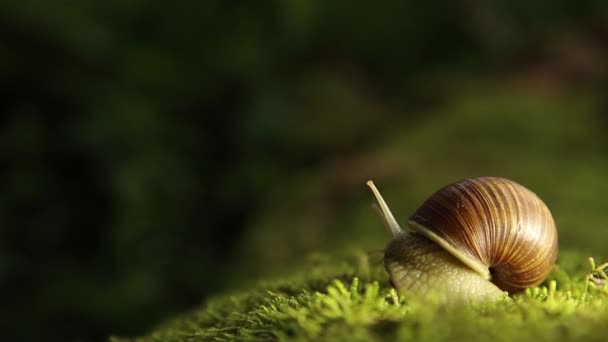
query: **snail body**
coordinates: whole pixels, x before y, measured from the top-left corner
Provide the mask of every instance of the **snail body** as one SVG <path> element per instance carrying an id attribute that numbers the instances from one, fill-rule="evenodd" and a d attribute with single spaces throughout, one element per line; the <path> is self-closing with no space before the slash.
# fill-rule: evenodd
<path id="1" fill-rule="evenodd" d="M 445 186 L 429 197 L 411 216 L 408 221 L 411 232 L 406 232 L 400 228 L 373 182 L 368 182 L 378 201 L 392 238 L 385 250 L 384 263 L 391 282 L 400 294 L 423 295 L 432 292 L 444 296 L 446 300 L 453 299 L 475 300 L 482 299 L 495 299 L 504 295 L 504 291 L 514 293 L 539 284 L 543 281 L 552 269 L 557 256 L 557 232 L 551 213 L 542 200 L 531 191 L 516 182 L 503 178 L 491 177 L 462 180 Z"/>

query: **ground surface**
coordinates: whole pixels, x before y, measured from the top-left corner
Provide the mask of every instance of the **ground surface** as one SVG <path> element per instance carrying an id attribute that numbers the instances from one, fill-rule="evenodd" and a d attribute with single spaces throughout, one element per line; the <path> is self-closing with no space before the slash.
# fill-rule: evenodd
<path id="1" fill-rule="evenodd" d="M 291 276 L 269 282 L 261 282 L 251 289 L 219 296 L 199 308 L 160 325 L 147 336 L 132 340 L 115 338 L 112 342 L 127 341 L 163 341 L 167 342 L 244 340 L 249 341 L 302 340 L 343 340 L 347 335 L 349 341 L 383 341 L 404 340 L 427 341 L 469 341 L 473 340 L 522 341 L 558 340 L 563 341 L 604 341 L 608 330 L 608 287 L 602 287 L 606 276 L 597 267 L 593 273 L 589 260 L 580 255 L 564 252 L 555 270 L 543 285 L 493 304 L 461 305 L 441 305 L 427 298 L 399 298 L 387 283 L 381 267 L 374 256 L 364 253 L 332 259 L 316 255 Z"/>

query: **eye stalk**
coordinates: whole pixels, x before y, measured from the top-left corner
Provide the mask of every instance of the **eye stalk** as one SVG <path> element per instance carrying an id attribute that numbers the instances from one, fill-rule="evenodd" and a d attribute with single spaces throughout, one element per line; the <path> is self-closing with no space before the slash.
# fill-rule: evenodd
<path id="1" fill-rule="evenodd" d="M 405 235 L 404 230 L 400 226 L 394 217 L 390 209 L 372 180 L 368 180 L 366 184 L 372 191 L 376 199 L 381 210 L 383 220 L 386 227 L 391 235 L 395 238 L 401 237 Z"/>

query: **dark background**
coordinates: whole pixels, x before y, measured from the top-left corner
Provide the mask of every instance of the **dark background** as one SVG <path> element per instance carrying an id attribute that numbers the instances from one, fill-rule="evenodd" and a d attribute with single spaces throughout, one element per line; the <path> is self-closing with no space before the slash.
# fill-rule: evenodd
<path id="1" fill-rule="evenodd" d="M 606 257 L 603 241 L 588 235 L 603 226 L 606 161 L 608 24 L 608 1 L 385 1 L 366 3 L 347 1 L 199 1 L 160 3 L 110 0 L 67 4 L 37 1 L 4 1 L 0 6 L 0 317 L 2 341 L 99 341 L 113 334 L 125 336 L 141 335 L 163 320 L 197 305 L 214 292 L 245 287 L 258 277 L 285 270 L 307 252 L 354 248 L 381 247 L 384 237 L 367 206 L 372 200 L 363 185 L 366 179 L 374 176 L 387 191 L 402 217 L 435 188 L 462 177 L 490 174 L 510 176 L 535 189 L 555 209 L 563 246 Z"/>

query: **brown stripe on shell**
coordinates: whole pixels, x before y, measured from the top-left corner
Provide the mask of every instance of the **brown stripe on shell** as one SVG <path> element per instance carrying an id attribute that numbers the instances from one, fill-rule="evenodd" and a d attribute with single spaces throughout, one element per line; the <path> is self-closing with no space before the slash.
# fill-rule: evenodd
<path id="1" fill-rule="evenodd" d="M 410 218 L 413 229 L 422 233 L 427 229 L 454 249 L 462 252 L 465 258 L 473 259 L 487 268 L 491 274 L 491 281 L 501 289 L 511 292 L 516 292 L 538 284 L 544 280 L 553 267 L 557 256 L 557 233 L 553 219 L 549 210 L 542 200 L 531 191 L 519 184 L 508 179 L 493 177 L 462 180 L 444 187 L 430 197 Z"/>

